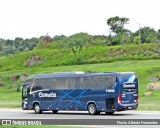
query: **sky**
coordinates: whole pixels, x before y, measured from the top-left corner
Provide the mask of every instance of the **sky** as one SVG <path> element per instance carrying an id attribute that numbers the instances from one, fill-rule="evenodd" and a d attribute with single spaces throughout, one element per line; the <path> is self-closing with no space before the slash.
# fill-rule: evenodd
<path id="1" fill-rule="evenodd" d="M 0 0 L 0 38 L 7 39 L 14 39 L 18 37 L 26 38 L 39 37 L 48 33 L 52 38 L 56 35 L 64 35 L 68 36 L 76 33 L 83 32 L 93 35 L 109 35 L 109 26 L 107 26 L 106 22 L 108 18 L 116 16 L 124 17 L 128 17 L 131 21 L 124 27 L 134 32 L 139 29 L 138 23 L 140 23 L 140 27 L 149 26 L 156 30 L 160 29 L 160 14 L 159 0 Z"/>

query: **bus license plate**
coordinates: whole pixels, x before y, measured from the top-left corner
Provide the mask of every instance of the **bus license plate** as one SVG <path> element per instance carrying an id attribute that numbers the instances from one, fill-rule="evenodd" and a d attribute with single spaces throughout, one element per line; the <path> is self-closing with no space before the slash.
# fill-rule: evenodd
<path id="1" fill-rule="evenodd" d="M 132 109 L 132 107 L 128 107 L 128 109 Z"/>

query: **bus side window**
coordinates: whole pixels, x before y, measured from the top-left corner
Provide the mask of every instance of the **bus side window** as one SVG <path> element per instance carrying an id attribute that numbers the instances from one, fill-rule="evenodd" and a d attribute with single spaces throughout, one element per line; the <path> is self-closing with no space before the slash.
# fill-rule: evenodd
<path id="1" fill-rule="evenodd" d="M 90 77 L 83 77 L 83 81 L 81 87 L 81 89 L 92 89 L 93 88 L 93 84 L 92 81 L 93 83 L 92 79 L 94 78 Z"/>
<path id="2" fill-rule="evenodd" d="M 57 78 L 56 81 L 56 86 L 57 90 L 61 89 L 65 89 L 63 90 L 68 89 L 68 82 L 67 78 Z"/>
<path id="3" fill-rule="evenodd" d="M 104 78 L 99 77 L 95 77 L 93 81 L 94 81 L 93 84 L 93 89 L 104 89 L 104 85 L 105 81 L 104 83 Z"/>
<path id="4" fill-rule="evenodd" d="M 56 88 L 56 79 L 54 78 L 46 78 L 44 84 L 46 85 L 42 88 L 44 89 L 55 90 Z"/>
<path id="5" fill-rule="evenodd" d="M 104 89 L 111 88 L 115 85 L 116 79 L 116 77 L 112 76 L 98 76 L 94 78 L 93 81 L 93 89 Z"/>
<path id="6" fill-rule="evenodd" d="M 68 89 L 75 89 L 75 78 L 68 78 Z"/>
<path id="7" fill-rule="evenodd" d="M 75 78 L 75 89 L 80 89 L 82 85 L 82 77 L 79 77 Z"/>
<path id="8" fill-rule="evenodd" d="M 105 88 L 111 88 L 115 86 L 116 78 L 115 76 L 109 76 L 105 78 Z"/>

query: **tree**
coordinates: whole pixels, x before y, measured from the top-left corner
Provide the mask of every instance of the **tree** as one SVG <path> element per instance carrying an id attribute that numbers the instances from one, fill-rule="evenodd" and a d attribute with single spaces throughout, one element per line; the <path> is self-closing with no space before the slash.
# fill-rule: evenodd
<path id="1" fill-rule="evenodd" d="M 157 32 L 156 36 L 157 42 L 160 42 L 160 28 Z"/>
<path id="2" fill-rule="evenodd" d="M 19 37 L 17 37 L 16 36 L 15 41 L 19 42 L 23 42 L 23 38 Z"/>
<path id="3" fill-rule="evenodd" d="M 64 39 L 67 38 L 65 35 L 55 35 L 53 38 L 54 41 L 59 41 Z"/>
<path id="4" fill-rule="evenodd" d="M 9 39 L 8 38 L 5 42 L 5 45 L 8 46 L 13 46 L 14 41 Z"/>
<path id="5" fill-rule="evenodd" d="M 92 36 L 92 38 L 90 44 L 93 45 L 110 45 L 110 41 L 107 36 L 103 35 L 96 35 Z"/>
<path id="6" fill-rule="evenodd" d="M 120 37 L 120 44 L 125 44 L 130 43 L 130 36 L 126 34 L 121 34 Z"/>
<path id="7" fill-rule="evenodd" d="M 48 35 L 44 35 L 46 36 L 41 36 L 40 38 L 38 47 L 46 47 L 54 40 Z"/>
<path id="8" fill-rule="evenodd" d="M 129 22 L 129 18 L 125 17 L 124 17 L 114 16 L 116 17 L 112 17 L 108 19 L 107 20 L 107 25 L 111 27 L 110 28 L 111 32 L 112 32 L 118 35 L 119 34 L 121 34 L 125 32 L 126 30 L 125 28 L 124 30 L 124 25 L 128 23 Z"/>
<path id="9" fill-rule="evenodd" d="M 91 37 L 91 36 L 86 33 L 84 33 L 80 32 L 82 33 L 77 33 L 73 35 L 68 37 L 69 38 L 63 38 L 65 39 L 61 42 L 60 43 L 59 45 L 64 48 L 67 48 L 71 50 L 75 56 L 76 57 L 80 58 L 80 55 L 84 47 L 88 46 L 88 42 L 90 41 Z"/>
<path id="10" fill-rule="evenodd" d="M 155 42 L 156 38 L 156 32 L 153 28 L 149 27 L 144 27 L 142 28 L 141 28 L 134 33 L 134 36 L 139 36 L 139 31 L 140 33 L 141 44 L 142 43 L 148 43 Z"/>
<path id="11" fill-rule="evenodd" d="M 112 17 L 108 19 L 107 20 L 107 26 L 108 24 L 110 28 L 109 30 L 110 34 L 108 39 L 109 39 L 111 43 L 109 44 L 113 45 L 117 45 L 120 44 L 129 43 L 130 41 L 129 36 L 131 35 L 131 31 L 127 29 L 123 28 L 125 27 L 123 26 L 129 22 L 129 18 L 125 17 L 114 16 L 116 17 Z M 116 34 L 112 36 L 112 33 Z"/>
<path id="12" fill-rule="evenodd" d="M 0 52 L 3 52 L 3 47 L 5 43 L 5 40 L 1 38 L 0 39 Z"/>
<path id="13" fill-rule="evenodd" d="M 133 44 L 138 44 L 138 46 L 141 42 L 140 41 L 140 36 L 135 36 L 133 42 L 135 43 Z"/>

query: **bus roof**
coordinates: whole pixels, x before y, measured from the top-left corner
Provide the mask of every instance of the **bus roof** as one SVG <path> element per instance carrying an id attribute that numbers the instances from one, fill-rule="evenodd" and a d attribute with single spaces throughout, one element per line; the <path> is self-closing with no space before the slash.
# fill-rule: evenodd
<path id="1" fill-rule="evenodd" d="M 74 77 L 89 76 L 100 76 L 107 75 L 118 76 L 122 74 L 136 74 L 133 72 L 111 72 L 97 73 L 92 73 L 88 72 L 90 73 L 86 72 L 54 72 L 56 73 L 46 74 L 40 74 L 29 77 L 27 80 L 29 79 L 40 78 L 47 78 L 62 77 Z"/>

